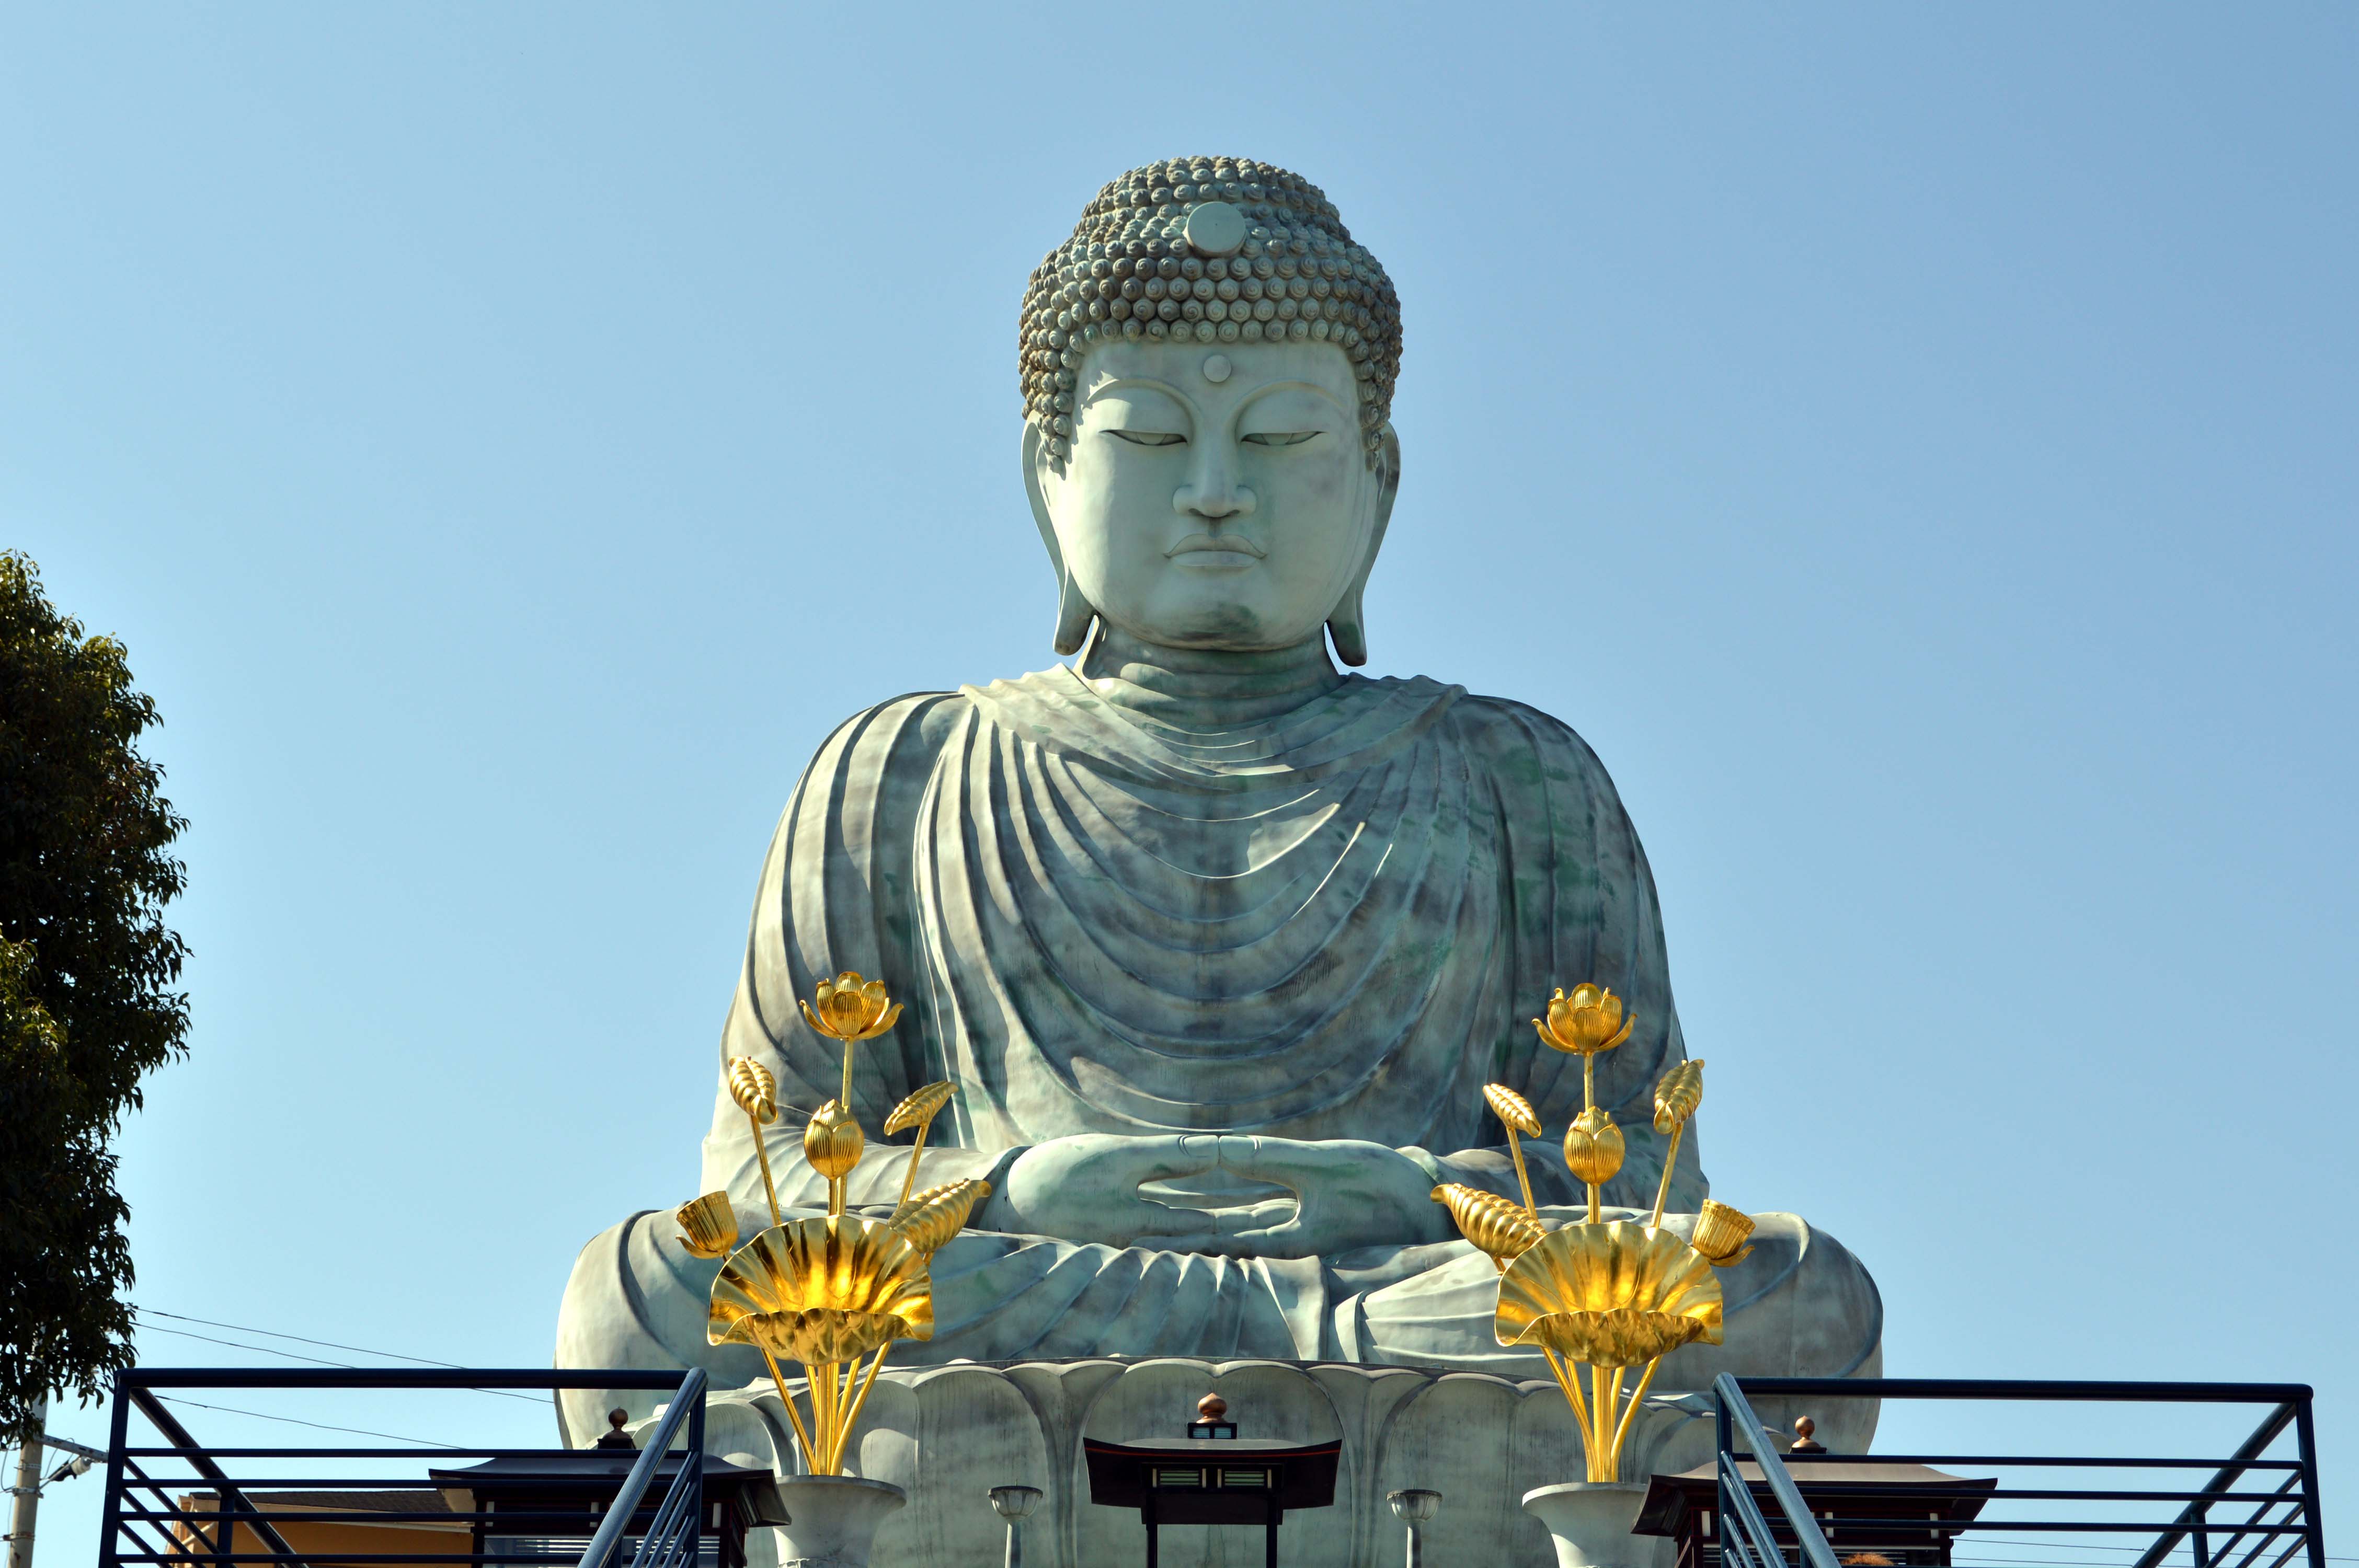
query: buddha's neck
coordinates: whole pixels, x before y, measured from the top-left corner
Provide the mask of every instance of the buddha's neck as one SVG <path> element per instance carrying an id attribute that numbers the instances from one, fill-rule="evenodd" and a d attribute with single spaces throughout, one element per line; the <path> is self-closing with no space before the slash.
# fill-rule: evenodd
<path id="1" fill-rule="evenodd" d="M 1110 702 L 1186 729 L 1213 730 L 1284 714 L 1341 685 L 1343 679 L 1329 660 L 1323 633 L 1287 649 L 1248 652 L 1178 648 L 1150 643 L 1101 623 L 1079 662 L 1080 673 Z"/>

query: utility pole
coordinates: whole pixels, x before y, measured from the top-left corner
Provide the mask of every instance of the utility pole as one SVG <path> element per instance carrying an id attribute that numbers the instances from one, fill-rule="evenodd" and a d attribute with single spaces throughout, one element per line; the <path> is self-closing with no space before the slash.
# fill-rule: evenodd
<path id="1" fill-rule="evenodd" d="M 20 1451 L 16 1474 L 12 1523 L 7 1538 L 8 1551 L 7 1568 L 32 1568 L 35 1536 L 44 1450 L 46 1397 L 36 1400 L 33 1409 L 33 1422 Z"/>

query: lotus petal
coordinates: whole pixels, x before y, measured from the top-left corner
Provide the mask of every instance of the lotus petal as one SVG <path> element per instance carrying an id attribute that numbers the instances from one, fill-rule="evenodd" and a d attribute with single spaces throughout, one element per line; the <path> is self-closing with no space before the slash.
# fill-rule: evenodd
<path id="1" fill-rule="evenodd" d="M 712 1289 L 708 1314 L 708 1341 L 755 1345 L 776 1356 L 814 1365 L 850 1359 L 897 1338 L 930 1339 L 934 1329 L 930 1282 L 924 1259 L 906 1239 L 881 1222 L 846 1216 L 793 1221 L 764 1230 L 725 1261 Z"/>
<path id="2" fill-rule="evenodd" d="M 1483 1090 L 1486 1104 L 1502 1123 L 1527 1136 L 1536 1137 L 1541 1135 L 1541 1124 L 1528 1100 L 1522 1095 L 1504 1085 L 1491 1083 Z"/>
<path id="3" fill-rule="evenodd" d="M 915 1091 L 901 1101 L 887 1117 L 883 1127 L 884 1135 L 888 1137 L 900 1130 L 929 1122 L 956 1093 L 956 1085 L 949 1080 L 930 1084 Z"/>
<path id="4" fill-rule="evenodd" d="M 1433 1188 L 1432 1199 L 1446 1206 L 1464 1237 L 1480 1250 L 1493 1257 L 1502 1267 L 1537 1243 L 1547 1234 L 1542 1224 L 1518 1205 L 1489 1192 L 1461 1184 L 1449 1184 Z"/>
<path id="5" fill-rule="evenodd" d="M 1573 1225 L 1550 1233 L 1511 1262 L 1501 1281 L 1494 1333 L 1500 1345 L 1541 1344 L 1571 1359 L 1607 1368 L 1642 1365 L 1687 1342 L 1722 1343 L 1723 1292 L 1711 1263 L 1672 1233 L 1632 1222 Z"/>
<path id="6" fill-rule="evenodd" d="M 897 1209 L 886 1224 L 929 1259 L 963 1227 L 975 1206 L 992 1193 L 988 1180 L 964 1178 L 919 1192 Z"/>

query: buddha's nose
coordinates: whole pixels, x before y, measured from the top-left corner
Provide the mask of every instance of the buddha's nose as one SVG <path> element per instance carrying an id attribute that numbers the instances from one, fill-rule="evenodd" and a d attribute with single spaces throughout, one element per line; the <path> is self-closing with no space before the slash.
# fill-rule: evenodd
<path id="1" fill-rule="evenodd" d="M 1174 493 L 1174 505 L 1177 512 L 1215 520 L 1251 514 L 1257 505 L 1255 492 L 1238 481 L 1237 470 L 1219 441 L 1201 442 L 1186 481 Z"/>

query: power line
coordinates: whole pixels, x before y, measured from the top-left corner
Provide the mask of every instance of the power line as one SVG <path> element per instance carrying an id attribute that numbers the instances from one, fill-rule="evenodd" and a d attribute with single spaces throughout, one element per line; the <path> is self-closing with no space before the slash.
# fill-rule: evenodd
<path id="1" fill-rule="evenodd" d="M 138 1316 L 165 1318 L 248 1334 L 449 1369 L 468 1369 L 460 1364 L 318 1339 L 147 1308 L 136 1308 Z M 283 1357 L 342 1369 L 366 1370 L 353 1364 L 329 1360 L 268 1346 L 244 1344 L 158 1325 L 155 1331 L 231 1347 Z M 545 1401 L 534 1396 L 510 1390 L 473 1389 L 467 1390 L 521 1400 L 538 1405 Z"/>
<path id="2" fill-rule="evenodd" d="M 158 1394 L 155 1397 L 170 1403 L 333 1432 L 383 1438 L 436 1448 L 458 1449 L 460 1445 L 364 1429 L 356 1429 L 207 1403 L 179 1397 Z"/>

